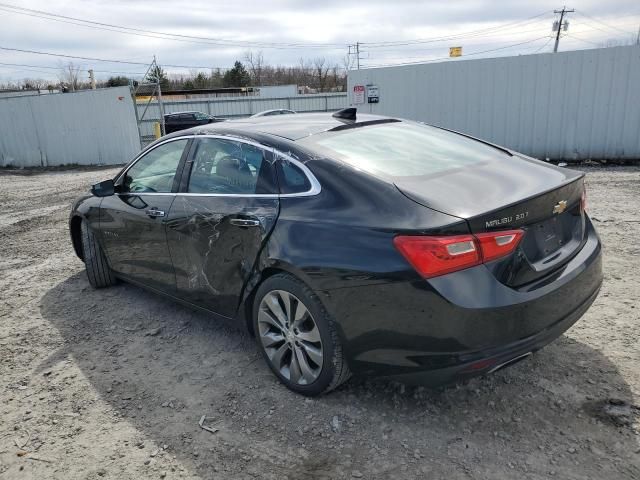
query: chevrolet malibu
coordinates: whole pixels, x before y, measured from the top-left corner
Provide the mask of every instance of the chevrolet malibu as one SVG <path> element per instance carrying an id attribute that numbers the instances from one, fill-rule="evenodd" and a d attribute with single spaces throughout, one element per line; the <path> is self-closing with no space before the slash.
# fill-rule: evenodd
<path id="1" fill-rule="evenodd" d="M 148 146 L 112 179 L 101 182 L 74 204 L 70 217 L 71 238 L 76 254 L 84 261 L 89 282 L 98 289 L 124 280 L 219 317 L 244 323 L 254 336 L 266 363 L 281 382 L 295 392 L 316 396 L 335 388 L 354 374 L 388 376 L 404 382 L 436 385 L 491 372 L 517 362 L 557 338 L 582 316 L 597 296 L 602 280 L 600 241 L 585 210 L 584 174 L 560 168 L 460 133 L 401 119 L 358 114 L 353 108 L 334 113 L 262 117 L 206 125 L 168 135 Z"/>

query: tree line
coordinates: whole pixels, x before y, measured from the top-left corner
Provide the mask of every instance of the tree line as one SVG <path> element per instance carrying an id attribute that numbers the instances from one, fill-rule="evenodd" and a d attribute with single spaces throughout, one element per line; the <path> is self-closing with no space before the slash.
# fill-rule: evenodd
<path id="1" fill-rule="evenodd" d="M 270 65 L 266 63 L 262 53 L 246 52 L 242 61 L 235 61 L 234 66 L 228 70 L 212 69 L 208 72 L 193 70 L 186 74 L 167 73 L 160 65 L 154 67 L 143 81 L 148 82 L 159 82 L 162 90 L 186 90 L 216 88 L 285 85 L 295 84 L 308 93 L 346 91 L 347 71 L 350 67 L 349 58 L 345 58 L 341 65 L 331 64 L 322 56 L 313 60 L 301 58 L 295 66 Z M 0 84 L 0 88 L 31 90 L 50 90 L 74 91 L 92 88 L 87 77 L 86 81 L 81 75 L 85 70 L 71 61 L 60 65 L 57 83 L 36 78 L 27 78 L 20 82 Z M 137 81 L 133 78 L 125 75 L 118 75 L 96 82 L 98 88 L 105 87 L 124 86 L 132 84 L 137 85 Z"/>

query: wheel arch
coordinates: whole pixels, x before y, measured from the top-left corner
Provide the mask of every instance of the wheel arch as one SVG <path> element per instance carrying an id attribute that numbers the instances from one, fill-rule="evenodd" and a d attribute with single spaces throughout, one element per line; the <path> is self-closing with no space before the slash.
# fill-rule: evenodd
<path id="1" fill-rule="evenodd" d="M 292 276 L 303 283 L 316 293 L 320 299 L 319 292 L 313 288 L 312 283 L 309 278 L 305 273 L 289 263 L 277 261 L 267 266 L 256 272 L 246 284 L 242 301 L 238 312 L 238 316 L 243 317 L 247 330 L 253 337 L 255 334 L 253 327 L 252 314 L 253 306 L 258 288 L 269 278 L 275 275 L 283 273 L 288 274 Z"/>
<path id="2" fill-rule="evenodd" d="M 73 247 L 76 254 L 84 263 L 84 256 L 82 243 L 82 239 L 81 226 L 83 219 L 83 217 L 75 213 L 70 219 L 69 224 L 71 238 Z"/>

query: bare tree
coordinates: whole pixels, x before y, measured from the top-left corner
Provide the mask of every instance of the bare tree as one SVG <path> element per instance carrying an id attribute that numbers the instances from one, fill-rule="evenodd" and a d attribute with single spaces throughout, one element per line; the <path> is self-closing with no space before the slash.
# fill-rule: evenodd
<path id="1" fill-rule="evenodd" d="M 320 92 L 324 92 L 326 88 L 328 74 L 329 72 L 329 67 L 325 65 L 326 61 L 324 57 L 319 57 L 314 60 L 314 72 L 317 77 L 318 88 Z"/>
<path id="2" fill-rule="evenodd" d="M 76 65 L 71 61 L 65 64 L 61 63 L 60 66 L 59 79 L 61 83 L 65 85 L 73 92 L 77 90 L 79 86 L 79 77 L 81 66 Z"/>
<path id="3" fill-rule="evenodd" d="M 349 71 L 349 70 L 353 69 L 354 64 L 354 60 L 353 55 L 349 54 L 348 54 L 343 57 L 342 62 L 342 67 L 343 65 L 345 71 Z"/>
<path id="4" fill-rule="evenodd" d="M 255 53 L 250 50 L 244 53 L 244 58 L 249 67 L 250 72 L 253 82 L 254 86 L 261 86 L 263 81 L 263 75 L 264 59 L 262 51 Z"/>
<path id="5" fill-rule="evenodd" d="M 602 48 L 609 48 L 619 46 L 633 45 L 636 44 L 636 39 L 633 35 L 628 37 L 618 38 L 610 38 L 603 42 L 600 42 L 599 46 Z"/>
<path id="6" fill-rule="evenodd" d="M 333 91 L 342 91 L 347 87 L 342 85 L 342 79 L 339 72 L 340 72 L 340 67 L 336 64 L 332 67 L 331 72 L 331 78 L 333 85 Z"/>
<path id="7" fill-rule="evenodd" d="M 22 88 L 25 90 L 35 90 L 39 91 L 42 89 L 44 89 L 48 82 L 40 78 L 25 78 L 22 83 Z"/>
<path id="8" fill-rule="evenodd" d="M 293 75 L 291 75 L 292 79 L 298 85 L 307 86 L 311 86 L 308 84 L 313 83 L 313 75 L 311 71 L 313 67 L 306 59 L 300 58 L 298 67 L 292 71 Z"/>

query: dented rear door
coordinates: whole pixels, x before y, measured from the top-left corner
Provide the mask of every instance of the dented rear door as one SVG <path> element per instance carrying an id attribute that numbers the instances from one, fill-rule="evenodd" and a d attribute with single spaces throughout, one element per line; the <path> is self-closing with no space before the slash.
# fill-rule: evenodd
<path id="1" fill-rule="evenodd" d="M 270 150 L 233 139 L 217 138 L 202 138 L 196 140 L 190 159 L 186 162 L 182 190 L 173 203 L 167 224 L 167 238 L 175 271 L 178 295 L 185 300 L 224 316 L 233 317 L 236 313 L 244 286 L 251 274 L 261 249 L 273 228 L 279 212 L 279 201 L 273 168 L 273 155 Z"/>

